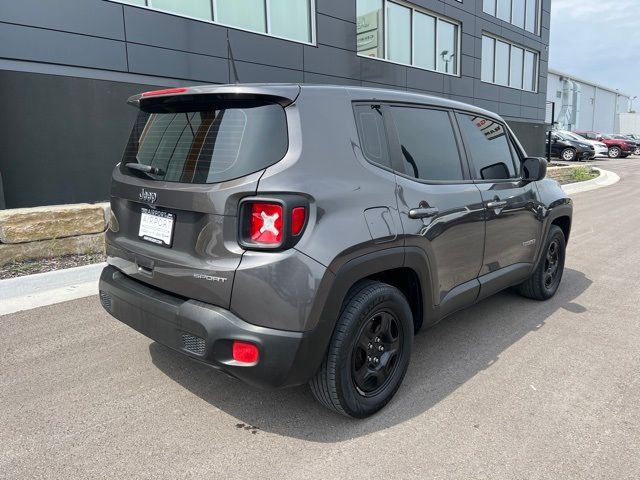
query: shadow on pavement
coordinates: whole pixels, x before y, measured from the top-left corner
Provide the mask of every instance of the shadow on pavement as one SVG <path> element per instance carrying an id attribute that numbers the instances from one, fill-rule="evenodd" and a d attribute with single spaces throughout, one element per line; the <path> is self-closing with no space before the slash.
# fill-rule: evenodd
<path id="1" fill-rule="evenodd" d="M 236 418 L 235 422 L 240 429 L 244 424 L 267 432 L 317 442 L 340 442 L 389 428 L 420 415 L 445 398 L 467 381 L 499 360 L 502 352 L 527 335 L 543 328 L 546 320 L 558 310 L 564 309 L 579 315 L 587 309 L 574 302 L 592 283 L 583 273 L 566 268 L 561 287 L 554 298 L 546 302 L 538 302 L 526 299 L 511 291 L 506 291 L 452 316 L 432 328 L 421 331 L 415 338 L 411 363 L 403 384 L 393 400 L 382 412 L 368 419 L 357 421 L 329 412 L 316 402 L 307 386 L 270 391 L 253 388 L 158 344 L 153 342 L 149 348 L 153 363 L 166 375 L 210 404 Z"/>

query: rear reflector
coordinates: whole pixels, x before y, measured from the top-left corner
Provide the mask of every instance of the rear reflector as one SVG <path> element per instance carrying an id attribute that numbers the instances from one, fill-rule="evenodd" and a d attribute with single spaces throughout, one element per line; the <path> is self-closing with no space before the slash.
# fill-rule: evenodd
<path id="1" fill-rule="evenodd" d="M 251 220 L 249 228 L 249 233 L 251 241 L 257 244 L 272 245 L 276 245 L 282 243 L 283 233 L 283 206 L 277 203 L 269 203 L 257 202 L 251 204 Z"/>
<path id="2" fill-rule="evenodd" d="M 232 347 L 232 355 L 234 360 L 241 363 L 250 364 L 254 364 L 258 362 L 259 358 L 259 352 L 257 346 L 253 344 L 248 342 L 238 341 L 234 341 Z"/>
<path id="3" fill-rule="evenodd" d="M 183 93 L 187 91 L 187 88 L 183 87 L 182 87 L 177 88 L 165 89 L 160 90 L 145 92 L 142 95 L 142 97 L 146 97 L 163 95 Z"/>
<path id="4" fill-rule="evenodd" d="M 300 234 L 304 226 L 306 218 L 306 211 L 304 207 L 294 207 L 291 213 L 291 231 L 292 235 L 296 236 Z"/>

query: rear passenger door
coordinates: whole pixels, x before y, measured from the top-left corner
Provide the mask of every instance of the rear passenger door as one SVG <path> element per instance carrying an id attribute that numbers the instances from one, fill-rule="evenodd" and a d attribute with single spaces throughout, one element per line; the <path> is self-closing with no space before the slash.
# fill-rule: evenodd
<path id="1" fill-rule="evenodd" d="M 487 216 L 483 266 L 480 273 L 489 277 L 481 278 L 483 297 L 488 295 L 504 287 L 503 283 L 511 284 L 528 275 L 535 257 L 536 250 L 541 240 L 542 224 L 542 213 L 536 183 L 521 181 L 521 153 L 514 143 L 507 128 L 496 120 L 466 113 L 457 113 L 457 119 L 470 163 L 471 174 L 481 192 Z M 494 288 L 488 283 L 493 283 Z"/>
<path id="2" fill-rule="evenodd" d="M 390 105 L 385 108 L 385 116 L 389 130 L 390 146 L 397 175 L 397 190 L 398 206 L 403 227 L 406 247 L 418 247 L 426 252 L 429 262 L 434 303 L 438 305 L 441 313 L 446 314 L 473 303 L 479 291 L 477 277 L 481 267 L 484 247 L 484 214 L 480 192 L 471 180 L 466 162 L 462 156 L 461 145 L 452 112 L 444 109 L 418 106 Z"/>

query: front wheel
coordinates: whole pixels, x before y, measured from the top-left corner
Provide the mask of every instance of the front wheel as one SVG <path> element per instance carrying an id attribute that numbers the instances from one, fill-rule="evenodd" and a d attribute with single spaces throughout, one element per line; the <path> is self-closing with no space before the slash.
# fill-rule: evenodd
<path id="1" fill-rule="evenodd" d="M 519 293 L 526 297 L 538 300 L 546 300 L 554 296 L 560 284 L 564 270 L 566 241 L 563 231 L 557 225 L 552 225 L 548 234 L 543 255 L 531 276 L 523 283 L 518 286 Z"/>
<path id="2" fill-rule="evenodd" d="M 561 158 L 566 161 L 573 161 L 576 157 L 576 152 L 574 149 L 570 148 L 565 148 L 561 153 Z"/>
<path id="3" fill-rule="evenodd" d="M 384 407 L 398 390 L 406 372 L 410 359 L 414 328 L 410 306 L 402 293 L 395 287 L 380 282 L 366 281 L 356 286 L 348 296 L 334 331 L 327 354 L 318 373 L 310 382 L 312 392 L 317 400 L 326 407 L 341 414 L 356 418 L 366 418 Z"/>
<path id="4" fill-rule="evenodd" d="M 610 148 L 608 154 L 610 158 L 619 158 L 622 152 L 620 148 L 615 146 Z"/>
<path id="5" fill-rule="evenodd" d="M 638 148 L 635 148 L 633 154 L 637 156 L 640 155 L 640 147 L 636 147 Z"/>

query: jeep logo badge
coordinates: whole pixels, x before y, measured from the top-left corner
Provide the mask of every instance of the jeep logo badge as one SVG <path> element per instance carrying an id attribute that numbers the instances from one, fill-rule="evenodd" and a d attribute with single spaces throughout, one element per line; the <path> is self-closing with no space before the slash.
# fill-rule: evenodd
<path id="1" fill-rule="evenodd" d="M 154 192 L 147 191 L 143 188 L 139 195 L 139 199 L 145 202 L 150 204 L 155 203 L 157 198 L 157 194 Z"/>

